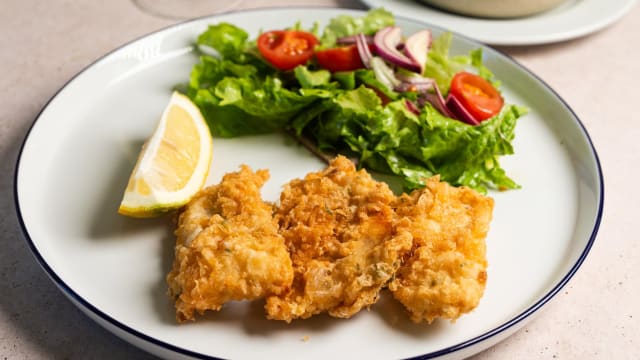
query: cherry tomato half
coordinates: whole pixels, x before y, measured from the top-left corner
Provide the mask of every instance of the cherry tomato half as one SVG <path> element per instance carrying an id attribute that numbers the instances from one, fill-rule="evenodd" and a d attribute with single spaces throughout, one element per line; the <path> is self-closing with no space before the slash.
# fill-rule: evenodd
<path id="1" fill-rule="evenodd" d="M 364 64 L 363 64 L 356 45 L 350 45 L 348 46 L 340 47 L 325 49 L 327 50 L 316 51 L 315 56 L 320 66 L 332 72 L 345 71 L 350 71 L 362 68 L 364 68 Z"/>
<path id="2" fill-rule="evenodd" d="M 499 113 L 504 103 L 503 99 L 497 89 L 482 77 L 468 72 L 460 72 L 453 77 L 450 88 L 449 94 L 457 99 L 472 116 L 479 121 L 485 120 Z"/>
<path id="3" fill-rule="evenodd" d="M 304 31 L 284 30 L 276 30 L 262 33 L 257 40 L 257 45 L 260 52 L 263 57 L 276 68 L 282 70 L 290 70 L 299 65 L 305 64 L 314 54 L 314 48 L 319 42 L 313 34 Z"/>

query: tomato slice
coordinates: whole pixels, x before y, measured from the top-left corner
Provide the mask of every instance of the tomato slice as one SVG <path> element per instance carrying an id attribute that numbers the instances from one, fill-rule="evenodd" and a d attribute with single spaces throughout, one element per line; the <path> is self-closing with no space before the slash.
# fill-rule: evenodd
<path id="1" fill-rule="evenodd" d="M 299 65 L 305 64 L 314 54 L 314 48 L 319 42 L 313 34 L 304 31 L 284 30 L 276 30 L 266 32 L 260 35 L 257 40 L 258 49 L 263 57 L 276 68 L 282 70 L 290 70 Z"/>
<path id="2" fill-rule="evenodd" d="M 468 72 L 459 72 L 453 77 L 450 88 L 449 94 L 457 99 L 472 116 L 479 121 L 485 120 L 499 113 L 504 103 L 503 99 L 497 89 L 482 77 Z"/>
<path id="3" fill-rule="evenodd" d="M 357 69 L 364 68 L 364 64 L 363 64 L 356 45 L 347 46 L 332 48 L 315 52 L 315 56 L 320 66 L 332 72 L 347 71 L 352 71 Z"/>

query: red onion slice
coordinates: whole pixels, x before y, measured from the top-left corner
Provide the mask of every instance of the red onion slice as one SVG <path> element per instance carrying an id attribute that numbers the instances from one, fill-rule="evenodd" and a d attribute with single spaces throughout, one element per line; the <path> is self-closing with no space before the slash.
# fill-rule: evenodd
<path id="1" fill-rule="evenodd" d="M 423 86 L 427 89 L 430 89 L 436 85 L 435 79 L 425 77 L 417 75 L 409 75 L 402 73 L 398 73 L 397 78 L 404 83 L 415 85 Z"/>
<path id="2" fill-rule="evenodd" d="M 414 72 L 420 71 L 420 65 L 419 65 L 398 50 L 398 46 L 401 44 L 402 38 L 402 33 L 400 28 L 396 26 L 389 26 L 380 30 L 375 34 L 373 42 L 376 54 L 393 64 Z"/>
<path id="3" fill-rule="evenodd" d="M 452 113 L 456 115 L 455 118 L 464 122 L 471 125 L 479 125 L 480 123 L 463 105 L 456 97 L 449 94 L 446 100 L 446 106 Z"/>
<path id="4" fill-rule="evenodd" d="M 357 38 L 359 34 L 357 35 L 352 35 L 338 38 L 336 41 L 336 44 L 341 45 L 348 45 L 355 44 Z M 364 36 L 367 44 L 373 44 L 373 36 L 365 35 Z"/>
<path id="5" fill-rule="evenodd" d="M 364 34 L 360 33 L 361 34 L 356 35 L 356 44 L 358 52 L 362 62 L 366 68 L 371 68 L 371 62 L 372 56 Z"/>
<path id="6" fill-rule="evenodd" d="M 409 100 L 405 100 L 405 105 L 407 109 L 408 110 L 416 115 L 418 115 L 420 114 L 420 110 L 416 105 L 415 103 Z"/>
<path id="7" fill-rule="evenodd" d="M 413 34 L 406 39 L 404 46 L 404 52 L 413 62 L 419 66 L 419 73 L 422 74 L 424 70 L 427 60 L 427 54 L 431 44 L 431 31 L 427 30 L 423 30 Z"/>
<path id="8" fill-rule="evenodd" d="M 392 69 L 386 64 L 384 60 L 379 57 L 372 57 L 370 63 L 373 71 L 377 80 L 384 84 L 388 89 L 395 89 L 396 86 L 400 85 L 400 81 L 396 78 L 394 73 Z"/>
<path id="9" fill-rule="evenodd" d="M 404 81 L 395 87 L 395 91 L 401 92 L 414 91 L 419 93 L 423 93 L 428 91 L 434 88 L 434 83 L 428 82 L 416 83 L 404 82 Z"/>
<path id="10" fill-rule="evenodd" d="M 435 93 L 428 92 L 424 95 L 426 100 L 430 103 L 442 114 L 450 118 L 457 119 L 455 115 L 451 112 L 447 106 L 444 98 L 437 85 L 434 86 Z"/>

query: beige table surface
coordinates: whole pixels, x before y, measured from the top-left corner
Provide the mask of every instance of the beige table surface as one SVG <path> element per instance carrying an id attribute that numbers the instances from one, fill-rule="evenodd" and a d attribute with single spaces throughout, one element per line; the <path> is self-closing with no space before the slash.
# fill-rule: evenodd
<path id="1" fill-rule="evenodd" d="M 561 293 L 545 306 L 536 318 L 513 336 L 480 354 L 474 359 L 640 359 L 640 234 L 640 192 L 637 188 L 640 173 L 640 91 L 640 6 L 636 6 L 618 22 L 595 34 L 559 44 L 501 49 L 541 77 L 566 100 L 582 120 L 589 132 L 601 159 L 605 180 L 605 211 L 597 240 L 583 266 Z M 13 173 L 18 150 L 27 130 L 42 107 L 68 79 L 102 55 L 128 41 L 176 22 L 144 14 L 129 0 L 94 1 L 50 0 L 2 0 L 0 12 L 0 194 L 3 205 L 0 212 L 0 359 L 102 359 L 147 358 L 151 356 L 123 342 L 90 320 L 69 302 L 47 277 L 30 252 L 20 231 L 13 203 Z M 363 4 L 353 0 L 262 0 L 244 1 L 243 7 L 299 5 L 319 5 L 365 8 Z"/>

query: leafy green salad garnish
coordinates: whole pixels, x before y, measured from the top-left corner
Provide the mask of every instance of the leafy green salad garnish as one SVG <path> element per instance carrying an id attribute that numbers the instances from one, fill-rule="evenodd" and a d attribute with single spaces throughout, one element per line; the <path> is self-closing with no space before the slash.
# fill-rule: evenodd
<path id="1" fill-rule="evenodd" d="M 333 73 L 321 68 L 313 60 L 290 71 L 277 70 L 260 56 L 255 42 L 245 30 L 228 23 L 212 25 L 198 37 L 197 44 L 202 50 L 199 63 L 194 66 L 185 92 L 201 110 L 214 136 L 231 137 L 286 131 L 308 138 L 322 151 L 345 154 L 358 159 L 360 165 L 377 172 L 399 176 L 407 190 L 423 187 L 426 178 L 439 174 L 441 179 L 455 186 L 467 186 L 482 192 L 492 189 L 512 189 L 520 187 L 505 173 L 498 160 L 500 156 L 514 153 L 512 142 L 517 121 L 527 110 L 519 106 L 506 104 L 499 114 L 475 126 L 446 117 L 428 102 L 421 105 L 419 114 L 407 108 L 405 99 L 411 99 L 412 93 L 400 93 L 382 86 L 372 70 L 367 68 Z M 445 33 L 432 41 L 423 75 L 433 79 L 445 94 L 453 76 L 462 69 L 472 71 L 499 87 L 499 83 L 482 63 L 482 49 L 477 49 L 466 55 L 453 56 L 449 54 L 451 34 Z M 395 22 L 393 15 L 384 9 L 374 9 L 360 17 L 343 15 L 335 18 L 320 32 L 317 26 L 305 31 L 314 32 L 320 41 L 319 48 L 334 47 L 338 38 L 362 33 L 368 36 Z M 290 28 L 300 28 L 299 23 Z"/>

